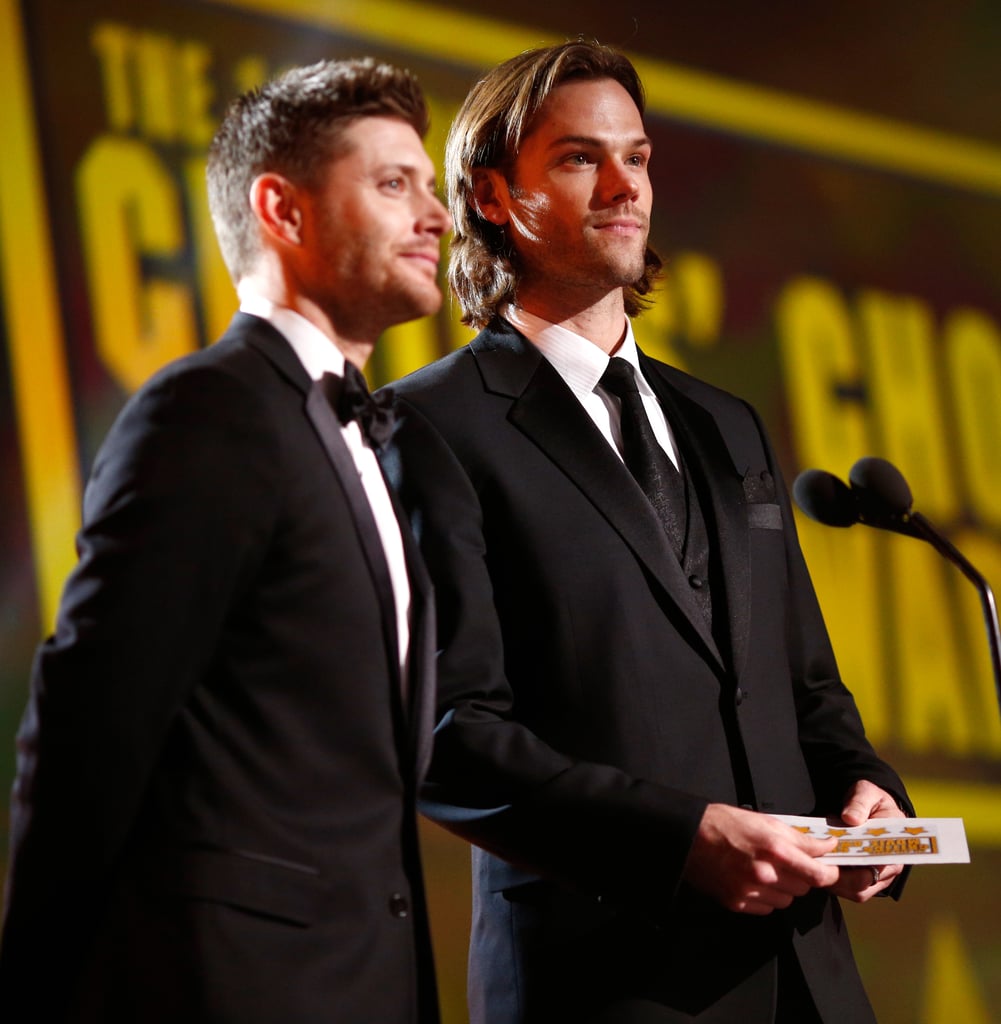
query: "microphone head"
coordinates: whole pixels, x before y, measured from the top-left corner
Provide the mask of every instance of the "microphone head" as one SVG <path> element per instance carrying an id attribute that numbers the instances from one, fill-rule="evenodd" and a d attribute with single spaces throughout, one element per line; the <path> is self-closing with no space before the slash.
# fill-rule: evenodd
<path id="1" fill-rule="evenodd" d="M 909 486 L 900 471 L 889 461 L 875 456 L 868 456 L 860 459 L 851 467 L 849 478 L 852 488 L 860 492 L 868 511 L 895 516 L 905 515 L 910 511 L 913 501 Z"/>
<path id="2" fill-rule="evenodd" d="M 825 525 L 848 528 L 859 520 L 855 497 L 852 491 L 840 478 L 829 472 L 817 469 L 809 469 L 799 474 L 793 483 L 793 494 L 798 505 L 807 516 Z"/>

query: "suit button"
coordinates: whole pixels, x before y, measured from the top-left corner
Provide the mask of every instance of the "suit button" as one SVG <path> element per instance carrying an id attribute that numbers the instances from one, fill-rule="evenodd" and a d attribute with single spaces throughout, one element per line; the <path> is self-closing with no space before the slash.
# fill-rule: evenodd
<path id="1" fill-rule="evenodd" d="M 689 576 L 688 580 L 692 589 L 701 589 L 704 584 L 704 580 L 699 576 L 694 574 Z"/>
<path id="2" fill-rule="evenodd" d="M 745 692 L 738 686 L 735 693 L 735 702 L 738 706 L 742 704 L 746 696 Z"/>
<path id="3" fill-rule="evenodd" d="M 395 893 L 390 897 L 389 904 L 389 909 L 391 914 L 395 917 L 400 918 L 404 918 L 408 917 L 409 911 L 409 906 L 407 901 L 400 893 Z"/>

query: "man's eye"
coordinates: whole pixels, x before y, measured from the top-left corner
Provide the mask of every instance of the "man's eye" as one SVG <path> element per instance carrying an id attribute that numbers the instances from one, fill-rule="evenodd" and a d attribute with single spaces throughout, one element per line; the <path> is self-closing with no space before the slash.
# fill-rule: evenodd
<path id="1" fill-rule="evenodd" d="M 403 179 L 399 178 L 393 178 L 383 181 L 383 187 L 392 191 L 401 191 L 404 187 Z"/>
<path id="2" fill-rule="evenodd" d="M 584 166 L 590 161 L 586 154 L 580 153 L 569 154 L 565 159 L 565 162 L 574 166 Z"/>

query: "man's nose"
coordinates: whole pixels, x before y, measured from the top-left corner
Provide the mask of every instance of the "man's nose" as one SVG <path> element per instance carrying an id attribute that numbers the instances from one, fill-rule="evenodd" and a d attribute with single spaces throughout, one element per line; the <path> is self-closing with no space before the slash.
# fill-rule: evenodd
<path id="1" fill-rule="evenodd" d="M 602 197 L 609 205 L 628 201 L 634 201 L 638 198 L 640 190 L 635 169 L 629 166 L 617 163 L 610 163 L 603 174 L 602 183 Z"/>
<path id="2" fill-rule="evenodd" d="M 429 193 L 424 211 L 422 211 L 422 222 L 426 230 L 440 237 L 452 229 L 452 220 L 447 208 L 439 197 L 433 193 Z"/>

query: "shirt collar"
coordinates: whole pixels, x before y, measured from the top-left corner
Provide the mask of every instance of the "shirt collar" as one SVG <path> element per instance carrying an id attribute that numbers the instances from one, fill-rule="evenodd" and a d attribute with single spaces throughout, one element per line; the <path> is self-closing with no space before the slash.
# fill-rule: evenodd
<path id="1" fill-rule="evenodd" d="M 312 380 L 319 380 L 327 371 L 343 377 L 345 356 L 334 342 L 317 327 L 300 314 L 289 308 L 278 305 L 260 293 L 251 282 L 244 280 L 237 287 L 241 312 L 257 316 L 270 322 L 287 340 Z"/>
<path id="2" fill-rule="evenodd" d="M 576 395 L 581 396 L 593 393 L 608 365 L 610 357 L 585 337 L 559 325 L 553 324 L 511 303 L 501 309 L 501 315 L 535 345 Z M 640 394 L 654 395 L 639 367 L 637 350 L 630 319 L 625 319 L 625 336 L 614 355 L 628 361 L 633 367 Z"/>

